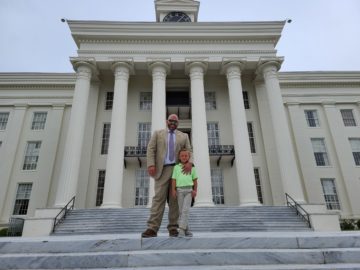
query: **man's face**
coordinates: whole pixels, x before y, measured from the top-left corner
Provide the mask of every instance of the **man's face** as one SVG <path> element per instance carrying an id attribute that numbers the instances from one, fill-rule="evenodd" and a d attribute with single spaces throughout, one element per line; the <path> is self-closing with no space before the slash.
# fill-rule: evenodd
<path id="1" fill-rule="evenodd" d="M 172 119 L 167 120 L 167 125 L 170 130 L 175 130 L 177 128 L 178 124 L 178 120 L 174 118 Z"/>

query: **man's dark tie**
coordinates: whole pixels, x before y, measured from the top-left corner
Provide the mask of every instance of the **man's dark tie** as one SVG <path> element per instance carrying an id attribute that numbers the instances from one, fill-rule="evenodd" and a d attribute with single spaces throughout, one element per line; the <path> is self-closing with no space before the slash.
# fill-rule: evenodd
<path id="1" fill-rule="evenodd" d="M 169 146 L 169 160 L 171 161 L 175 160 L 175 148 L 174 135 L 174 131 L 172 130 L 170 131 Z"/>

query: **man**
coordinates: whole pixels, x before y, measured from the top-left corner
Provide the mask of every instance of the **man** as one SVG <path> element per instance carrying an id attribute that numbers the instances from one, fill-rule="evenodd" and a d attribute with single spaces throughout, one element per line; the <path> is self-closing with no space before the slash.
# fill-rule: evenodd
<path id="1" fill-rule="evenodd" d="M 152 206 L 150 212 L 150 216 L 147 223 L 148 227 L 147 230 L 142 233 L 142 237 L 146 238 L 151 237 L 156 237 L 161 224 L 166 202 L 170 191 L 171 183 L 171 179 L 173 168 L 178 161 L 178 155 L 181 149 L 185 148 L 191 153 L 191 145 L 187 134 L 177 130 L 178 124 L 178 116 L 173 114 L 168 117 L 167 124 L 168 129 L 159 130 L 155 131 L 150 140 L 147 149 L 147 160 L 148 172 L 155 180 L 155 194 L 152 201 Z M 175 237 L 178 235 L 177 226 L 179 211 L 177 201 L 174 197 L 169 196 L 169 222 L 168 226 L 169 236 Z M 191 154 L 190 161 L 183 166 L 183 173 L 191 173 L 193 160 Z"/>

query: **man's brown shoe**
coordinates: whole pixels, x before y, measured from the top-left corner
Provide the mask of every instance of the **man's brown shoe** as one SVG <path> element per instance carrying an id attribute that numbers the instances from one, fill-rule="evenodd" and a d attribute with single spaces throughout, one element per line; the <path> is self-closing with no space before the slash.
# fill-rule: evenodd
<path id="1" fill-rule="evenodd" d="M 157 232 L 156 232 L 153 230 L 148 228 L 148 229 L 141 234 L 142 237 L 145 238 L 157 237 Z"/>
<path id="2" fill-rule="evenodd" d="M 178 230 L 176 229 L 170 229 L 169 232 L 169 236 L 172 237 L 177 237 L 178 235 Z"/>

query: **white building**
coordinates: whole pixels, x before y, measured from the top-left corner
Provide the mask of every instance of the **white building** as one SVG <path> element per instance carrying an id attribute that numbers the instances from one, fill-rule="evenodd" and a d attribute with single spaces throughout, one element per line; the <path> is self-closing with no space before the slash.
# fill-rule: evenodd
<path id="1" fill-rule="evenodd" d="M 152 184 L 146 173 L 145 147 L 153 130 L 163 128 L 168 114 L 178 113 L 181 120 L 179 129 L 190 134 L 196 164 L 199 174 L 199 191 L 196 206 L 211 206 L 219 204 L 241 206 L 262 204 L 267 205 L 285 205 L 285 192 L 299 202 L 312 205 L 325 204 L 328 210 L 340 214 L 342 218 L 360 218 L 360 72 L 278 72 L 284 58 L 278 56 L 275 48 L 286 21 L 264 22 L 197 22 L 199 2 L 191 0 L 156 0 L 156 22 L 123 22 L 67 21 L 78 48 L 78 56 L 71 58 L 75 73 L 0 73 L 0 224 L 7 224 L 9 217 L 33 217 L 37 208 L 62 207 L 75 195 L 77 208 L 112 207 L 145 207 L 152 195 Z"/>

